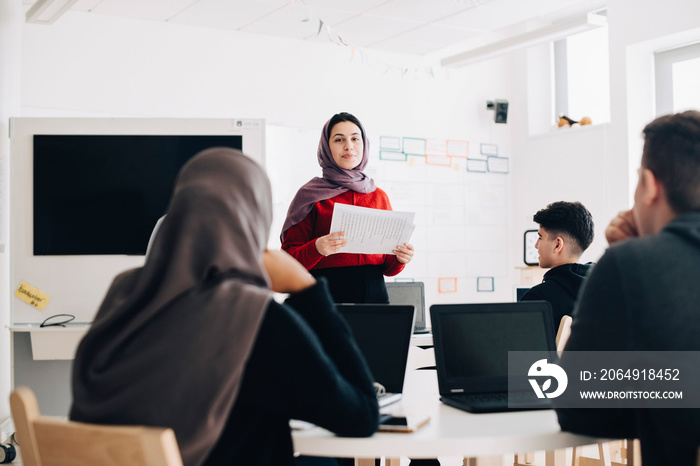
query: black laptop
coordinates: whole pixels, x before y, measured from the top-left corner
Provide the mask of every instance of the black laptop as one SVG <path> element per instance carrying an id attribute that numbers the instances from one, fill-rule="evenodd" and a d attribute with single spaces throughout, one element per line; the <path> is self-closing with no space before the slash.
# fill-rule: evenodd
<path id="1" fill-rule="evenodd" d="M 516 379 L 511 377 L 510 396 L 511 405 L 509 409 L 508 351 L 531 351 L 554 352 L 555 347 L 551 305 L 544 301 L 526 301 L 513 303 L 447 304 L 431 306 L 430 310 L 440 396 L 443 403 L 466 411 L 478 413 L 551 408 L 550 399 L 538 399 L 526 376 Z"/>
<path id="2" fill-rule="evenodd" d="M 390 304 L 411 305 L 415 306 L 415 316 L 414 333 L 418 334 L 430 332 L 426 324 L 425 299 L 425 294 L 424 283 L 419 281 L 413 281 L 411 282 L 386 282 L 386 286 Z"/>
<path id="3" fill-rule="evenodd" d="M 380 385 L 383 389 L 378 391 L 378 402 L 381 407 L 399 400 L 403 391 L 410 341 L 413 331 L 415 310 L 413 306 L 407 305 L 372 304 L 338 304 L 337 308 L 344 317 L 352 331 L 359 348 L 367 362 L 376 384 Z"/>

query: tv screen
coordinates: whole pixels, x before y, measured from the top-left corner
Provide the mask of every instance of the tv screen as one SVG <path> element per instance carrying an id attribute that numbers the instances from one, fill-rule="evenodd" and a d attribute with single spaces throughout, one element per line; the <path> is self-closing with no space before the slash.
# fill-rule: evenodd
<path id="1" fill-rule="evenodd" d="M 166 211 L 177 174 L 185 162 L 202 150 L 213 147 L 229 147 L 242 150 L 242 135 L 33 135 L 33 165 L 34 255 L 144 255 L 151 232 L 156 222 Z"/>

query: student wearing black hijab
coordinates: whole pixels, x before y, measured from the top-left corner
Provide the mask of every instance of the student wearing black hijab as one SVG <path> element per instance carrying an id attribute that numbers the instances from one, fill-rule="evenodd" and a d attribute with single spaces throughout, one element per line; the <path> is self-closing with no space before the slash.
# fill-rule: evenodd
<path id="1" fill-rule="evenodd" d="M 323 278 L 318 281 L 285 252 L 265 250 L 272 218 L 271 188 L 263 169 L 248 157 L 233 149 L 215 148 L 201 152 L 183 167 L 178 177 L 169 208 L 144 265 L 116 276 L 89 330 L 79 346 L 73 368 L 73 403 L 69 418 L 79 421 L 109 424 L 139 424 L 174 428 L 185 466 L 232 464 L 259 465 L 294 465 L 289 419 L 306 420 L 344 436 L 370 436 L 378 426 L 378 409 L 371 375 L 342 317 L 337 313 Z M 272 300 L 273 292 L 291 293 L 284 305 Z"/>

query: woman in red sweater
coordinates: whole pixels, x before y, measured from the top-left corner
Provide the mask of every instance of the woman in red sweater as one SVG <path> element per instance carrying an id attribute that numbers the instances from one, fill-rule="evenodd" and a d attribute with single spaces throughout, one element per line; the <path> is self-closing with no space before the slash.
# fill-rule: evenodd
<path id="1" fill-rule="evenodd" d="M 318 148 L 317 157 L 322 170 L 322 178 L 315 177 L 299 189 L 289 208 L 281 236 L 282 248 L 304 265 L 314 276 L 327 278 L 332 296 L 336 302 L 365 303 L 389 303 L 383 276 L 396 276 L 413 257 L 414 249 L 410 243 L 396 246 L 392 254 L 353 254 L 341 253 L 348 240 L 343 239 L 344 232 L 329 233 L 334 204 L 339 203 L 391 211 L 391 205 L 387 194 L 376 186 L 373 180 L 362 172 L 368 163 L 369 145 L 364 129 L 356 117 L 348 113 L 337 113 L 324 126 Z"/>

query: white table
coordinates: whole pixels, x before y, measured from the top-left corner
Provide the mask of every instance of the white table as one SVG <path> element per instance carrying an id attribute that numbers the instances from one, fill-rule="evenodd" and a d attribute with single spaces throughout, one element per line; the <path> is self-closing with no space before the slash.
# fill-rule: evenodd
<path id="1" fill-rule="evenodd" d="M 435 370 L 417 370 L 408 372 L 402 401 L 387 407 L 381 411 L 397 415 L 414 413 L 429 414 L 431 421 L 415 433 L 377 433 L 368 438 L 352 438 L 338 437 L 326 430 L 318 427 L 293 432 L 294 449 L 300 454 L 312 456 L 374 458 L 386 457 L 435 458 L 439 456 L 453 456 L 469 458 L 486 457 L 539 450 L 551 451 L 568 447 L 592 444 L 604 440 L 561 432 L 554 410 L 525 411 L 506 413 L 472 414 L 448 406 L 440 402 Z M 564 464 L 564 450 L 557 454 L 551 453 L 547 455 L 547 465 Z"/>

